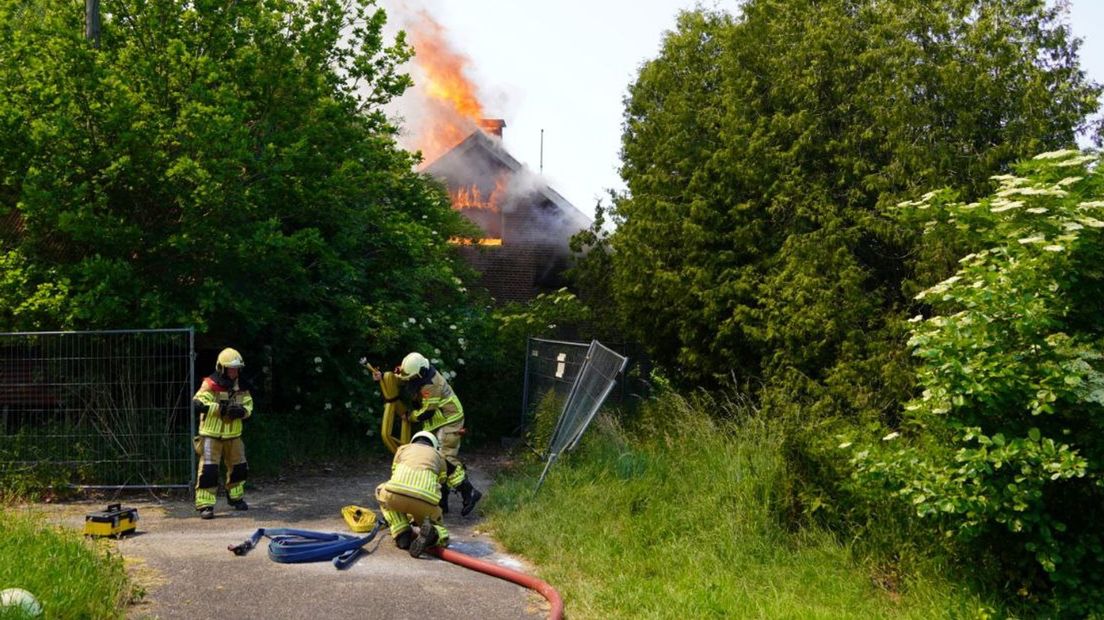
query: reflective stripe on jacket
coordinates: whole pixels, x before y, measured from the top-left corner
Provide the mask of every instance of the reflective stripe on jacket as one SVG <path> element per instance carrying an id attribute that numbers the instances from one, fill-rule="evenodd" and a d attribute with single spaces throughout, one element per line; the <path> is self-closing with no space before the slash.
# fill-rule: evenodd
<path id="1" fill-rule="evenodd" d="M 219 404 L 229 405 L 232 401 L 245 408 L 245 418 L 251 417 L 253 407 L 253 400 L 248 389 L 241 389 L 240 380 L 230 383 L 228 379 L 220 379 L 216 373 L 205 379 L 193 398 L 207 405 L 207 411 L 200 416 L 199 435 L 223 439 L 241 437 L 243 427 L 242 419 L 232 420 L 221 415 L 219 412 L 226 409 Z"/>
<path id="2" fill-rule="evenodd" d="M 421 388 L 422 407 L 410 414 L 413 420 L 423 422 L 422 430 L 432 431 L 442 426 L 462 420 L 464 416 L 462 404 L 440 372 L 436 372 L 428 383 Z"/>
<path id="3" fill-rule="evenodd" d="M 424 500 L 432 504 L 438 504 L 441 498 L 440 487 L 446 480 L 446 468 L 444 460 L 434 448 L 418 443 L 400 445 L 393 458 L 391 479 L 383 486 L 390 492 Z"/>

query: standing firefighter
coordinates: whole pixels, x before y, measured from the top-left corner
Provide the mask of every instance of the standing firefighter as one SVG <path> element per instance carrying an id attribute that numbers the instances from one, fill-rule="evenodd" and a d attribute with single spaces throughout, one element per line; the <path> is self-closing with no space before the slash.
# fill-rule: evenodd
<path id="1" fill-rule="evenodd" d="M 424 356 L 413 351 L 405 357 L 395 373 L 406 385 L 406 391 L 412 395 L 413 404 L 410 419 L 415 422 L 422 422 L 422 430 L 435 434 L 441 454 L 445 459 L 447 467 L 447 482 L 441 486 L 440 503 L 442 510 L 448 512 L 448 494 L 450 489 L 460 492 L 463 502 L 461 515 L 468 515 L 482 496 L 467 478 L 464 466 L 458 456 L 464 425 L 463 408 L 460 401 L 442 374 L 435 369 Z M 381 375 L 378 371 L 373 373 L 374 378 L 379 382 Z"/>
<path id="2" fill-rule="evenodd" d="M 430 432 L 422 431 L 415 434 L 410 443 L 399 447 L 394 456 L 390 481 L 377 486 L 376 499 L 389 526 L 391 536 L 399 548 L 408 549 L 412 557 L 419 557 L 426 549 L 436 546 L 447 546 L 449 534 L 442 521 L 442 511 L 439 505 L 442 485 L 446 477 L 446 463 L 440 453 L 437 437 Z M 414 538 L 410 520 L 420 524 L 418 537 Z"/>
<path id="3" fill-rule="evenodd" d="M 230 505 L 237 510 L 247 510 L 248 506 L 244 499 L 244 485 L 248 470 L 242 438 L 243 419 L 249 418 L 254 407 L 249 384 L 238 374 L 244 363 L 240 354 L 232 348 L 225 348 L 218 356 L 214 373 L 204 379 L 192 402 L 200 418 L 199 435 L 194 441 L 199 460 L 199 466 L 194 505 L 203 519 L 213 519 L 217 493 L 219 462 L 225 463 L 226 473 L 225 485 Z"/>

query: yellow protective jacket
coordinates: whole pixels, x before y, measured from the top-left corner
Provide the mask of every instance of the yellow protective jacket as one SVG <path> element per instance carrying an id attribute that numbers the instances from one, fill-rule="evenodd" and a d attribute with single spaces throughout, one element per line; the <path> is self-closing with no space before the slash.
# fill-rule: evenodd
<path id="1" fill-rule="evenodd" d="M 251 416 L 253 409 L 253 401 L 248 385 L 244 383 L 240 377 L 235 381 L 222 377 L 216 373 L 206 377 L 192 399 L 207 405 L 207 411 L 201 414 L 199 429 L 199 435 L 223 439 L 241 437 L 243 425 L 242 420 Z M 240 404 L 246 411 L 243 419 L 225 419 L 221 413 L 231 402 Z"/>
<path id="2" fill-rule="evenodd" d="M 440 427 L 462 420 L 464 416 L 462 404 L 440 372 L 435 372 L 431 380 L 420 388 L 421 407 L 410 414 L 412 420 L 423 423 L 422 430 L 432 431 Z"/>
<path id="3" fill-rule="evenodd" d="M 435 505 L 439 503 L 441 497 L 440 488 L 447 478 L 445 460 L 433 447 L 420 443 L 412 443 L 399 446 L 393 459 L 391 479 L 383 485 L 390 492 L 423 500 Z"/>

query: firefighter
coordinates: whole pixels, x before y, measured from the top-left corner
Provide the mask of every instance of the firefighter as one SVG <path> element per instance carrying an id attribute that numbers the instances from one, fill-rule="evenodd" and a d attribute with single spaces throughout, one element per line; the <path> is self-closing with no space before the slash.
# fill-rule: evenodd
<path id="1" fill-rule="evenodd" d="M 441 489 L 441 509 L 448 513 L 448 494 L 451 489 L 460 492 L 463 501 L 461 515 L 466 516 L 472 511 L 482 495 L 467 478 L 465 468 L 458 456 L 464 425 L 463 408 L 460 401 L 442 374 L 435 369 L 424 356 L 417 352 L 412 352 L 406 356 L 394 372 L 405 385 L 406 391 L 411 394 L 413 403 L 408 417 L 413 421 L 422 423 L 422 430 L 436 434 L 440 451 L 447 464 L 447 480 Z M 378 382 L 381 378 L 381 374 L 377 371 L 372 374 Z"/>
<path id="2" fill-rule="evenodd" d="M 243 420 L 252 416 L 253 404 L 249 383 L 239 374 L 244 362 L 240 353 L 230 347 L 219 352 L 214 373 L 204 379 L 192 402 L 200 419 L 199 434 L 195 439 L 195 447 L 199 460 L 195 497 L 195 507 L 202 519 L 213 519 L 219 481 L 218 474 L 220 462 L 224 463 L 226 471 L 225 487 L 230 505 L 236 510 L 247 510 L 248 506 L 244 499 L 244 485 L 248 470 L 242 438 Z"/>
<path id="3" fill-rule="evenodd" d="M 420 431 L 413 436 L 410 443 L 400 446 L 394 456 L 390 480 L 378 486 L 375 495 L 395 543 L 399 548 L 408 550 L 411 556 L 417 558 L 427 549 L 436 546 L 447 546 L 449 534 L 442 521 L 442 512 L 439 502 L 442 485 L 447 475 L 446 463 L 439 451 L 438 439 L 432 432 Z M 418 536 L 414 537 L 410 520 L 420 524 Z"/>

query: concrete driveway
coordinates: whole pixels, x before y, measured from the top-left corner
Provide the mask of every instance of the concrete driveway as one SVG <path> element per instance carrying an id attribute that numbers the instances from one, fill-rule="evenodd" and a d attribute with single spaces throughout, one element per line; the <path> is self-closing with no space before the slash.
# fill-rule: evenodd
<path id="1" fill-rule="evenodd" d="M 329 563 L 281 564 L 267 558 L 267 538 L 246 556 L 237 557 L 226 546 L 241 543 L 258 529 L 286 527 L 329 532 L 349 532 L 339 510 L 349 503 L 376 509 L 372 491 L 388 474 L 389 462 L 381 462 L 362 471 L 330 471 L 258 481 L 247 490 L 248 512 L 232 511 L 220 495 L 215 520 L 199 520 L 187 495 L 163 500 L 147 493 L 113 500 L 139 509 L 138 533 L 114 543 L 125 559 L 134 580 L 148 591 L 144 600 L 129 611 L 130 618 L 295 619 L 379 618 L 425 620 L 432 617 L 481 620 L 546 617 L 548 606 L 544 599 L 520 586 L 427 556 L 416 560 L 395 547 L 389 536 L 381 532 L 352 566 L 340 572 Z M 446 516 L 454 550 L 527 573 L 531 572 L 520 559 L 506 555 L 480 527 L 478 512 L 466 518 L 459 516 L 459 496 L 454 496 L 452 512 Z M 105 499 L 41 506 L 49 519 L 80 529 L 86 513 L 104 509 Z M 489 485 L 488 477 L 473 467 L 473 481 L 484 491 Z"/>

